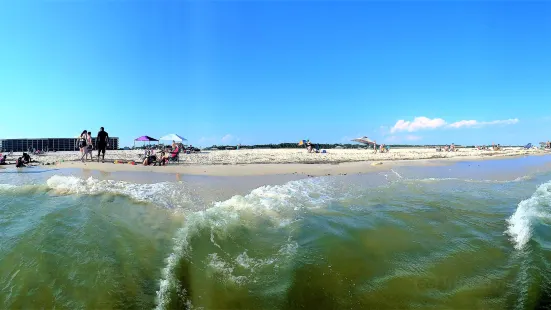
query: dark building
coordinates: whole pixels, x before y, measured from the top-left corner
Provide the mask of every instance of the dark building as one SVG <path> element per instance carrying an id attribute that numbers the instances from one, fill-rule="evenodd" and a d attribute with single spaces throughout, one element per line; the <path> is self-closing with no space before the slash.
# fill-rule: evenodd
<path id="1" fill-rule="evenodd" d="M 38 139 L 4 139 L 0 140 L 0 149 L 4 152 L 25 152 L 34 150 L 47 151 L 75 151 L 79 150 L 78 145 L 78 138 L 40 138 Z M 108 149 L 112 150 L 114 149 L 118 149 L 119 145 L 119 137 L 109 137 L 109 145 Z M 95 145 L 97 139 L 92 138 L 94 145 Z"/>

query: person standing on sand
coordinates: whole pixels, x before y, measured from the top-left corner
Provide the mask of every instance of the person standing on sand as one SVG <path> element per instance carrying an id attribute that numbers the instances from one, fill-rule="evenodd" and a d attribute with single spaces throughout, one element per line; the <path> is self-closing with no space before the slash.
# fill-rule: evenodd
<path id="1" fill-rule="evenodd" d="M 100 127 L 100 130 L 97 135 L 96 141 L 98 153 L 98 163 L 100 159 L 100 153 L 102 153 L 102 163 L 104 162 L 106 149 L 109 145 L 108 141 L 109 137 L 107 132 L 105 130 L 104 132 L 104 127 Z"/>
<path id="2" fill-rule="evenodd" d="M 88 131 L 87 134 L 87 155 L 89 152 L 90 157 L 90 161 L 92 161 L 93 157 L 92 153 L 93 147 L 93 142 L 91 134 L 91 131 Z"/>
<path id="3" fill-rule="evenodd" d="M 84 139 L 84 144 L 81 143 L 83 154 L 80 161 L 85 162 L 86 160 L 89 153 L 92 160 L 92 152 L 93 146 L 92 144 L 91 133 L 86 130 L 83 133 L 82 137 L 81 135 L 81 141 L 83 137 Z"/>
<path id="4" fill-rule="evenodd" d="M 84 153 L 84 148 L 86 147 L 87 135 L 87 130 L 84 130 L 81 134 L 79 138 L 79 144 L 78 144 L 81 154 L 81 158 Z"/>

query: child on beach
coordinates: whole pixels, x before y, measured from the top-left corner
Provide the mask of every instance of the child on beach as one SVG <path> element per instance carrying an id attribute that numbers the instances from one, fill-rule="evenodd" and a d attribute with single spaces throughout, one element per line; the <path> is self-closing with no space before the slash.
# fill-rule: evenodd
<path id="1" fill-rule="evenodd" d="M 90 156 L 90 160 L 92 160 L 92 155 L 93 145 L 92 140 L 91 131 L 87 131 L 87 148 L 88 148 L 87 152 Z"/>

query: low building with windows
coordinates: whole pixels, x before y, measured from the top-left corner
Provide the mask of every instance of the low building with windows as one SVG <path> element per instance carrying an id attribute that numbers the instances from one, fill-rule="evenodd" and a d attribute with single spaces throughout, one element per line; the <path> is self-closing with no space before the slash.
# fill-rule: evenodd
<path id="1" fill-rule="evenodd" d="M 32 152 L 33 150 L 46 151 L 77 151 L 79 150 L 77 138 L 39 138 L 35 139 L 0 139 L 0 150 L 3 152 Z M 119 137 L 109 137 L 109 145 L 107 149 L 112 150 L 118 149 L 119 145 Z M 94 146 L 96 142 L 96 138 L 92 138 Z"/>

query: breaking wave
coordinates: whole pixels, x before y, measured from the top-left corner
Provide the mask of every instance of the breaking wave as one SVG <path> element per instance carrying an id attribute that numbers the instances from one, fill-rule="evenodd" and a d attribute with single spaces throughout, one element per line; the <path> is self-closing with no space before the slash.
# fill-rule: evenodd
<path id="1" fill-rule="evenodd" d="M 320 208 L 334 199 L 334 186 L 329 185 L 331 180 L 318 178 L 290 182 L 283 185 L 261 187 L 244 196 L 235 196 L 228 200 L 214 203 L 211 208 L 190 214 L 186 219 L 186 225 L 179 230 L 175 239 L 175 245 L 162 272 L 162 278 L 157 296 L 158 302 L 157 310 L 178 307 L 192 308 L 188 293 L 188 280 L 178 277 L 183 273 L 180 269 L 193 261 L 194 238 L 203 235 L 210 240 L 211 252 L 204 258 L 205 268 L 218 275 L 219 279 L 237 285 L 259 280 L 255 276 L 256 271 L 263 268 L 283 268 L 297 252 L 299 246 L 292 236 L 294 222 L 300 221 L 302 211 Z M 227 239 L 235 238 L 236 229 L 253 231 L 257 234 L 271 234 L 272 254 L 254 258 L 246 249 L 239 249 L 232 254 L 226 248 L 231 242 Z"/>
<path id="2" fill-rule="evenodd" d="M 529 198 L 520 202 L 514 214 L 507 220 L 508 224 L 508 228 L 506 232 L 511 238 L 511 240 L 517 250 L 522 250 L 531 239 L 534 227 L 542 219 L 551 219 L 551 213 L 549 209 L 551 205 L 551 182 L 547 182 L 539 186 L 533 195 Z"/>
<path id="3" fill-rule="evenodd" d="M 137 201 L 153 203 L 161 207 L 172 209 L 181 209 L 189 207 L 192 204 L 198 202 L 198 198 L 191 195 L 187 190 L 183 183 L 172 183 L 166 182 L 162 183 L 142 184 L 131 183 L 122 181 L 106 180 L 99 180 L 92 177 L 85 179 L 72 176 L 62 176 L 56 175 L 49 178 L 46 183 L 49 188 L 59 194 L 70 194 L 95 195 L 108 193 L 127 196 Z"/>

